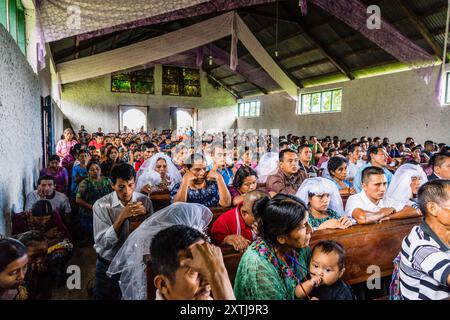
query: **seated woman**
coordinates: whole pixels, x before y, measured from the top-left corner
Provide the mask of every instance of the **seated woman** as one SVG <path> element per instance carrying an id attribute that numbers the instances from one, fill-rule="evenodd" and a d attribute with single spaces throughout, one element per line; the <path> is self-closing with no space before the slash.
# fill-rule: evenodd
<path id="1" fill-rule="evenodd" d="M 181 202 L 198 203 L 208 207 L 217 207 L 215 206 L 228 207 L 231 205 L 231 197 L 227 187 L 221 174 L 214 170 L 207 172 L 207 165 L 204 157 L 200 154 L 193 154 L 187 164 L 189 170 L 183 177 L 181 183 L 177 183 L 170 192 L 171 196 L 172 202 Z"/>
<path id="2" fill-rule="evenodd" d="M 204 232 L 212 219 L 212 212 L 207 208 L 199 204 L 175 203 L 155 213 L 145 220 L 127 239 L 114 258 L 107 272 L 109 276 L 120 274 L 120 287 L 123 300 L 147 300 L 147 283 L 153 279 L 147 279 L 146 266 L 150 259 L 152 263 L 152 271 L 154 275 L 154 284 L 157 289 L 156 298 L 168 300 L 177 298 L 186 300 L 195 299 L 210 299 L 211 290 L 216 299 L 233 299 L 234 296 L 223 261 L 220 250 L 208 244 L 205 250 L 197 251 L 193 248 L 199 240 L 205 241 Z M 182 232 L 166 233 L 167 230 L 172 230 L 176 227 L 178 231 L 188 228 L 195 231 L 188 234 Z M 193 265 L 194 260 L 201 263 Z M 215 276 L 210 278 L 210 274 Z"/>
<path id="3" fill-rule="evenodd" d="M 122 162 L 119 158 L 119 151 L 117 147 L 113 146 L 107 150 L 106 155 L 106 160 L 101 163 L 101 169 L 102 175 L 109 178 L 110 176 L 112 167 L 118 164 L 122 163 Z"/>
<path id="4" fill-rule="evenodd" d="M 92 208 L 95 202 L 99 199 L 112 192 L 111 181 L 110 179 L 101 175 L 101 169 L 99 163 L 92 161 L 87 164 L 86 168 L 88 173 L 88 177 L 79 184 L 76 195 L 76 202 L 79 206 L 80 226 L 82 237 L 85 243 L 93 243 L 93 213 Z"/>
<path id="5" fill-rule="evenodd" d="M 337 156 L 329 159 L 327 166 L 327 168 L 331 181 L 335 183 L 338 189 L 341 196 L 349 196 L 355 194 L 355 190 L 352 186 L 351 182 L 346 180 L 347 174 L 347 159 L 339 156 Z"/>
<path id="6" fill-rule="evenodd" d="M 214 222 L 211 228 L 210 234 L 213 243 L 219 246 L 224 244 L 233 246 L 236 251 L 244 251 L 256 237 L 255 227 L 256 228 L 255 218 L 253 212 L 253 204 L 258 200 L 269 195 L 267 192 L 259 190 L 255 190 L 247 193 L 243 199 L 243 202 L 237 205 L 237 207 L 221 214 Z"/>
<path id="7" fill-rule="evenodd" d="M 142 164 L 136 176 L 136 191 L 149 195 L 158 192 L 168 192 L 172 189 L 174 185 L 181 182 L 182 177 L 176 166 L 173 163 L 169 156 L 163 153 L 157 153 Z"/>
<path id="8" fill-rule="evenodd" d="M 58 212 L 53 210 L 50 202 L 46 200 L 39 200 L 32 206 L 31 211 L 15 214 L 12 219 L 12 234 L 14 235 L 30 231 L 39 231 L 44 234 L 49 246 L 48 253 L 48 265 L 49 271 L 55 281 L 61 284 L 66 274 L 65 269 L 66 262 L 71 258 L 73 248 L 72 239 Z"/>
<path id="9" fill-rule="evenodd" d="M 342 200 L 336 187 L 330 180 L 320 177 L 306 179 L 301 185 L 296 195 L 298 197 L 308 206 L 309 218 L 309 223 L 314 230 L 331 229 L 345 229 L 352 225 L 352 222 L 345 216 L 343 216 L 344 210 Z"/>
<path id="10" fill-rule="evenodd" d="M 47 168 L 45 168 L 40 171 L 40 176 L 50 176 L 54 177 L 55 181 L 55 190 L 64 194 L 68 195 L 68 187 L 69 177 L 67 169 L 60 165 L 61 160 L 58 155 L 52 155 L 49 159 L 49 164 Z"/>
<path id="11" fill-rule="evenodd" d="M 52 293 L 52 280 L 47 268 L 47 258 L 48 244 L 46 239 L 42 233 L 38 231 L 29 231 L 15 236 L 15 238 L 27 247 L 28 263 L 28 269 L 25 278 L 25 286 L 27 290 L 29 300 L 47 300 L 51 299 Z"/>
<path id="12" fill-rule="evenodd" d="M 228 187 L 230 194 L 232 198 L 232 205 L 236 206 L 242 202 L 244 198 L 245 194 L 256 189 L 257 187 L 257 175 L 255 171 L 251 167 L 245 166 L 241 166 L 236 173 L 233 181 L 233 185 Z"/>
<path id="13" fill-rule="evenodd" d="M 266 183 L 266 181 L 268 177 L 277 173 L 279 168 L 279 154 L 276 152 L 267 152 L 262 155 L 259 162 L 257 167 L 256 170 L 258 178 L 258 183 Z"/>
<path id="14" fill-rule="evenodd" d="M 253 159 L 253 154 L 249 147 L 247 145 L 241 153 L 240 159 L 237 161 L 235 165 L 236 169 L 238 169 L 243 166 L 252 167 L 250 168 L 255 169 L 257 167 L 257 163 L 256 161 L 252 161 Z"/>
<path id="15" fill-rule="evenodd" d="M 26 289 L 23 285 L 27 271 L 28 262 L 27 249 L 22 243 L 17 240 L 9 238 L 0 239 L 0 300 L 28 300 L 28 295 Z"/>
<path id="16" fill-rule="evenodd" d="M 259 239 L 251 244 L 242 257 L 237 272 L 234 285 L 234 290 L 237 300 L 293 300 L 297 298 L 304 298 L 312 287 L 319 285 L 321 279 L 316 275 L 307 281 L 308 268 L 311 252 L 309 246 L 312 230 L 308 222 L 308 211 L 303 202 L 294 196 L 290 195 L 279 194 L 273 198 L 266 197 L 261 199 L 254 204 L 254 211 L 258 226 Z"/>
<path id="17" fill-rule="evenodd" d="M 184 175 L 187 171 L 186 163 L 185 163 L 189 153 L 189 150 L 186 145 L 185 145 L 181 143 L 175 147 L 175 151 L 172 156 L 172 161 L 179 171 L 181 175 Z"/>
<path id="18" fill-rule="evenodd" d="M 418 189 L 425 183 L 429 181 L 424 171 L 419 164 L 407 163 L 399 167 L 395 173 L 391 182 L 386 192 L 386 196 L 389 198 L 399 202 L 404 206 L 409 206 L 418 209 L 417 197 Z"/>

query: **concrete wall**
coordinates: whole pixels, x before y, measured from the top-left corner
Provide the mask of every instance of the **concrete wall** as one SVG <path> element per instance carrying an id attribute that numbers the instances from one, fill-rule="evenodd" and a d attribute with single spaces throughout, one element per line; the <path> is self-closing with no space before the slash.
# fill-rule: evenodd
<path id="1" fill-rule="evenodd" d="M 155 95 L 141 94 L 117 93 L 111 92 L 111 76 L 105 76 L 69 84 L 63 86 L 61 107 L 64 114 L 71 122 L 76 131 L 83 123 L 88 131 L 95 131 L 101 126 L 104 132 L 118 132 L 118 105 L 125 105 L 149 106 L 148 121 L 148 129 L 156 128 L 160 130 L 169 128 L 170 122 L 170 107 L 205 108 L 218 111 L 224 109 L 216 109 L 211 107 L 228 107 L 227 120 L 218 122 L 216 117 L 211 117 L 204 113 L 199 111 L 198 118 L 204 126 L 221 126 L 226 127 L 231 126 L 235 116 L 229 117 L 230 111 L 236 102 L 233 96 L 223 89 L 216 89 L 208 83 L 206 76 L 202 73 L 201 82 L 202 97 L 178 97 L 162 95 L 162 65 L 157 65 L 154 73 L 155 81 Z M 214 123 L 209 122 L 214 119 Z"/>
<path id="2" fill-rule="evenodd" d="M 332 88 L 343 88 L 342 112 L 336 113 L 301 115 L 295 115 L 295 103 L 289 100 L 287 95 L 283 93 L 263 96 L 260 97 L 262 104 L 261 109 L 262 115 L 257 118 L 238 118 L 237 123 L 238 128 L 248 129 L 249 128 L 264 129 L 276 128 L 280 129 L 280 134 L 315 135 L 320 137 L 337 135 L 347 139 L 354 137 L 369 136 L 389 137 L 393 141 L 403 141 L 407 136 L 411 136 L 421 143 L 428 139 L 439 142 L 450 143 L 450 106 L 441 107 L 435 96 L 435 87 L 437 76 L 436 69 L 430 85 L 426 85 L 416 71 L 409 71 L 345 82 L 313 88 L 303 89 L 303 93 Z"/>
<path id="3" fill-rule="evenodd" d="M 22 211 L 26 194 L 33 189 L 33 184 L 37 177 L 42 161 L 41 122 L 39 80 L 23 54 L 3 26 L 0 26 L 0 163 L 0 234 L 10 232 L 10 218 L 11 212 L 18 212 Z"/>

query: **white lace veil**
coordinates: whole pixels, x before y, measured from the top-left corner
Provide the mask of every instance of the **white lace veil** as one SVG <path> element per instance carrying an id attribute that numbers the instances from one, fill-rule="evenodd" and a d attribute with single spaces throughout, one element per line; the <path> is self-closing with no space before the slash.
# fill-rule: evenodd
<path id="1" fill-rule="evenodd" d="M 406 163 L 408 164 L 401 165 L 396 171 L 387 190 L 386 195 L 387 197 L 397 201 L 404 205 L 408 204 L 412 196 L 411 182 L 411 178 L 416 177 L 420 178 L 420 185 L 425 184 L 428 180 L 427 176 L 421 166 L 416 164 Z"/>
<path id="2" fill-rule="evenodd" d="M 343 216 L 344 212 L 343 202 L 338 189 L 334 182 L 322 177 L 314 177 L 312 178 L 305 179 L 297 191 L 296 196 L 299 197 L 307 206 L 309 203 L 309 194 L 320 195 L 328 193 L 330 197 L 330 202 L 328 207 Z"/>
<path id="3" fill-rule="evenodd" d="M 155 171 L 156 163 L 161 158 L 165 160 L 167 164 L 168 172 L 167 174 L 170 178 L 170 183 L 169 190 L 177 183 L 181 182 L 182 177 L 175 165 L 173 163 L 170 157 L 163 153 L 157 153 L 150 158 L 145 161 L 141 166 L 136 176 L 136 189 L 139 193 L 144 185 L 149 183 L 154 186 L 159 184 L 161 181 L 161 177 L 159 173 Z"/>
<path id="4" fill-rule="evenodd" d="M 206 207 L 202 205 L 193 203 L 175 203 L 167 207 L 158 211 L 145 220 L 135 231 L 131 233 L 111 263 L 107 272 L 108 277 L 117 274 L 121 274 L 119 283 L 122 294 L 122 299 L 127 300 L 147 300 L 147 283 L 146 264 L 143 257 L 150 254 L 151 241 L 158 232 L 174 225 L 185 225 L 196 229 L 204 233 L 212 218 L 212 212 Z"/>
<path id="5" fill-rule="evenodd" d="M 258 177 L 258 182 L 261 183 L 265 183 L 268 176 L 272 175 L 277 173 L 278 169 L 279 161 L 279 154 L 275 152 L 268 152 L 263 154 L 260 160 L 256 169 L 256 170 Z"/>

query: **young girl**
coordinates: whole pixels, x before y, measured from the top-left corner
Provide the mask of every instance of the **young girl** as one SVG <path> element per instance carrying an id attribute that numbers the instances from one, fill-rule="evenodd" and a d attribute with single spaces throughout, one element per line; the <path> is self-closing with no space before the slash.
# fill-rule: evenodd
<path id="1" fill-rule="evenodd" d="M 14 239 L 8 238 L 0 240 L 0 300 L 27 300 L 27 294 L 26 290 L 22 285 L 24 282 L 28 263 L 27 248 L 22 243 Z"/>

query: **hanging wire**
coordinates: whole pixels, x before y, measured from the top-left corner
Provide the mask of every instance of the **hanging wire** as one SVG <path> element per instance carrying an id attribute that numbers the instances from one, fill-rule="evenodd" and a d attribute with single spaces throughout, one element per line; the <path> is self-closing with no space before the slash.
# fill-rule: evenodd
<path id="1" fill-rule="evenodd" d="M 277 1 L 276 6 L 276 36 L 275 34 L 276 40 L 276 44 L 275 57 L 278 57 L 278 31 L 279 15 L 278 17 L 279 11 L 279 4 Z"/>
<path id="2" fill-rule="evenodd" d="M 212 66 L 213 64 L 212 49 L 212 42 L 210 45 L 210 53 L 208 58 L 208 62 L 209 66 Z"/>

